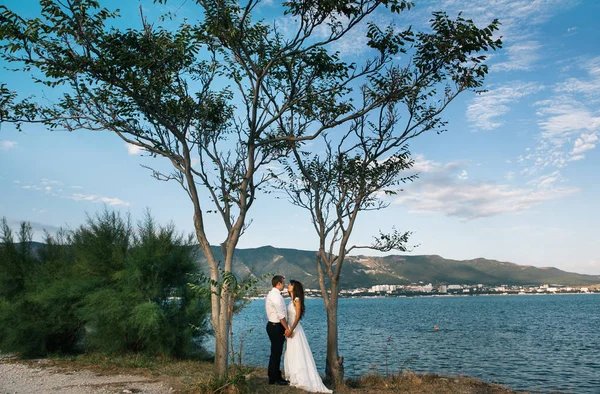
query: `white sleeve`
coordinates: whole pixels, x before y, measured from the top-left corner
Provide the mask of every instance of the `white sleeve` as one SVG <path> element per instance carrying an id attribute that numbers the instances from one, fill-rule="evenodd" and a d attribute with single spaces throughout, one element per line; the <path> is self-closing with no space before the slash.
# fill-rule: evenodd
<path id="1" fill-rule="evenodd" d="M 285 304 L 284 300 L 282 296 L 279 296 L 278 299 L 277 312 L 277 316 L 279 320 L 285 319 L 287 317 Z"/>
<path id="2" fill-rule="evenodd" d="M 269 293 L 266 298 L 266 309 L 267 315 L 269 319 L 273 317 L 271 316 L 274 316 L 274 304 L 272 299 L 272 295 L 273 294 Z"/>

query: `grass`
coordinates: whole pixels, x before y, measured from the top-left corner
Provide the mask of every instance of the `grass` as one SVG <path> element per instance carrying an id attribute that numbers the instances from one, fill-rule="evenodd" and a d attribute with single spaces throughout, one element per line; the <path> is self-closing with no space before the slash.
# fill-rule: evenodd
<path id="1" fill-rule="evenodd" d="M 403 371 L 405 372 L 387 377 L 379 375 L 369 375 L 353 380 L 347 380 L 347 385 L 349 389 L 348 393 L 400 393 L 423 394 L 427 393 L 446 394 L 501 394 L 524 393 L 512 390 L 500 385 L 486 383 L 476 379 L 467 377 L 461 377 L 442 376 L 434 374 L 416 374 L 410 371 Z"/>
<path id="2" fill-rule="evenodd" d="M 104 374 L 134 374 L 147 376 L 167 382 L 175 393 L 187 394 L 198 393 L 202 394 L 215 393 L 241 394 L 246 393 L 281 394 L 298 394 L 307 392 L 290 387 L 268 385 L 265 368 L 245 367 L 232 367 L 229 381 L 216 381 L 212 374 L 212 362 L 204 360 L 180 360 L 162 357 L 152 358 L 146 356 L 132 355 L 109 356 L 97 354 L 88 354 L 74 357 L 52 357 L 45 360 L 44 364 L 67 371 L 87 369 Z M 405 393 L 418 394 L 513 394 L 518 392 L 499 385 L 485 383 L 475 379 L 466 377 L 452 377 L 429 374 L 416 374 L 409 371 L 387 377 L 375 374 L 370 374 L 357 379 L 347 379 L 345 387 L 335 391 L 341 394 L 364 394 L 368 393 L 379 394 Z"/>

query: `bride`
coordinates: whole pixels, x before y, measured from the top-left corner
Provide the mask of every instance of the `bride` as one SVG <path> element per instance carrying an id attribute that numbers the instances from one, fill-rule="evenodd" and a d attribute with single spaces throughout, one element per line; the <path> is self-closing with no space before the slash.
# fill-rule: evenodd
<path id="1" fill-rule="evenodd" d="M 304 296 L 304 290 L 302 284 L 296 280 L 291 280 L 288 287 L 289 296 L 293 301 L 288 304 L 287 311 L 287 321 L 292 323 L 290 330 L 286 332 L 287 340 L 286 351 L 284 357 L 284 366 L 285 374 L 291 385 L 311 392 L 322 393 L 333 393 L 323 383 L 317 371 L 313 356 L 304 331 L 300 322 L 305 313 Z"/>

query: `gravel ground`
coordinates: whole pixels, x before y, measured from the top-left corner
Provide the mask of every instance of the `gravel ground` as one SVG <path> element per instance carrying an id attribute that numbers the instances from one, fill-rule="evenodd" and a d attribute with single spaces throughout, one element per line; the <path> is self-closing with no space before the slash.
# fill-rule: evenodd
<path id="1" fill-rule="evenodd" d="M 122 374 L 110 375 L 95 372 L 88 370 L 80 370 L 68 371 L 52 366 L 46 366 L 44 360 L 25 363 L 16 362 L 12 360 L 0 359 L 0 394 L 104 394 L 121 393 L 166 394 L 175 392 L 168 383 L 140 375 L 126 375 Z"/>

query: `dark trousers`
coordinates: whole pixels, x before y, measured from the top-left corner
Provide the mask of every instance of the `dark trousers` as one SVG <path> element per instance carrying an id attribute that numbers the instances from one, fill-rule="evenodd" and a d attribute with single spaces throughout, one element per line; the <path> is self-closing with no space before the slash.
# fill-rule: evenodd
<path id="1" fill-rule="evenodd" d="M 268 369 L 268 374 L 269 382 L 274 382 L 283 378 L 282 377 L 280 367 L 282 353 L 285 340 L 285 335 L 284 337 L 285 329 L 281 323 L 274 323 L 268 322 L 266 328 L 271 344 L 271 350 Z"/>

